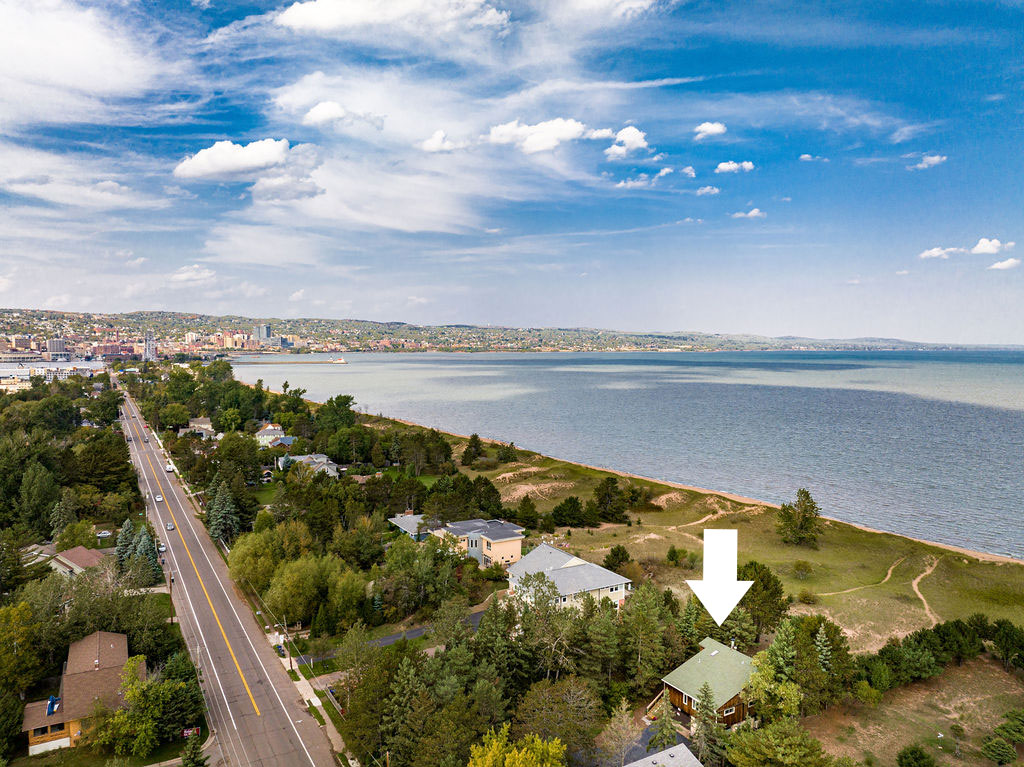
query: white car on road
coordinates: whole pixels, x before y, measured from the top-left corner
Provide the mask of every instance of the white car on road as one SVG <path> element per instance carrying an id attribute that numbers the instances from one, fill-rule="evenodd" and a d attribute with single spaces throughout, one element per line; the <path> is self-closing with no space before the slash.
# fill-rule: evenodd
<path id="1" fill-rule="evenodd" d="M 172 472 L 174 471 L 174 467 L 171 463 L 167 463 L 165 467 L 165 471 L 168 472 Z"/>
<path id="2" fill-rule="evenodd" d="M 102 530 L 97 532 L 97 537 L 103 539 L 111 537 L 112 533 L 108 530 Z"/>
<path id="3" fill-rule="evenodd" d="M 163 502 L 164 500 L 163 496 L 159 494 L 158 493 L 155 497 L 155 501 L 158 503 Z"/>

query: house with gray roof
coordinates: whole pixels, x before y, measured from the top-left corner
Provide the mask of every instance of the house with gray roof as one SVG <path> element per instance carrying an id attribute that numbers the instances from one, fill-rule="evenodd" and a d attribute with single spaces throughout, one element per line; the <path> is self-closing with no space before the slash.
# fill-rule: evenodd
<path id="1" fill-rule="evenodd" d="M 430 530 L 424 522 L 424 515 L 408 512 L 391 518 L 390 517 L 389 522 L 397 527 L 403 532 L 415 541 L 419 542 L 425 540 L 426 536 L 430 534 Z"/>
<path id="2" fill-rule="evenodd" d="M 302 464 L 308 467 L 315 472 L 323 472 L 334 478 L 337 478 L 342 469 L 325 454 L 314 453 L 305 455 L 287 455 L 279 457 L 277 461 L 278 470 L 284 470 L 294 464 Z"/>
<path id="3" fill-rule="evenodd" d="M 520 560 L 524 528 L 502 520 L 492 519 L 488 520 L 473 519 L 450 522 L 444 526 L 431 531 L 437 537 L 451 541 L 466 554 L 476 559 L 485 567 L 499 564 L 506 568 Z"/>
<path id="4" fill-rule="evenodd" d="M 628 763 L 623 767 L 703 767 L 697 758 L 682 742 L 662 751 L 646 755 L 641 759 Z"/>
<path id="5" fill-rule="evenodd" d="M 711 688 L 719 721 L 727 726 L 738 724 L 749 716 L 748 704 L 739 695 L 750 679 L 753 669 L 750 657 L 707 636 L 700 644 L 702 650 L 663 678 L 664 688 L 663 693 L 669 694 L 672 707 L 689 718 L 696 713 L 696 706 L 700 691 L 705 683 Z"/>
<path id="6" fill-rule="evenodd" d="M 620 608 L 632 589 L 631 579 L 547 544 L 542 543 L 508 568 L 509 578 L 509 592 L 513 593 L 519 588 L 524 576 L 542 572 L 554 584 L 558 592 L 561 606 L 579 605 L 588 593 L 599 601 L 607 597 Z"/>

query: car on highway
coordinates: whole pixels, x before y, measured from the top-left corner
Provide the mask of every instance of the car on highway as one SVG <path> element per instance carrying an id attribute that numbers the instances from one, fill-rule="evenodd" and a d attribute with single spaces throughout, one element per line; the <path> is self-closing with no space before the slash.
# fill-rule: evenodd
<path id="1" fill-rule="evenodd" d="M 166 552 L 167 548 L 165 544 L 161 543 L 160 543 L 157 548 L 158 552 L 162 553 Z"/>
<path id="2" fill-rule="evenodd" d="M 108 538 L 112 536 L 112 532 L 108 530 L 101 530 L 96 533 L 97 537 L 101 539 Z"/>
<path id="3" fill-rule="evenodd" d="M 158 503 L 163 502 L 164 500 L 163 496 L 159 494 L 158 493 L 155 497 L 155 501 Z"/>
<path id="4" fill-rule="evenodd" d="M 148 436 L 145 436 L 143 440 L 145 444 L 149 442 L 149 440 Z"/>
<path id="5" fill-rule="evenodd" d="M 127 436 L 126 439 L 127 442 L 132 442 L 132 438 L 131 436 Z"/>
<path id="6" fill-rule="evenodd" d="M 167 523 L 166 523 L 165 527 L 167 531 L 171 531 L 175 530 L 175 526 L 173 523 L 169 522 Z"/>
<path id="7" fill-rule="evenodd" d="M 165 471 L 168 472 L 172 472 L 174 471 L 174 467 L 171 463 L 167 463 L 165 467 Z"/>

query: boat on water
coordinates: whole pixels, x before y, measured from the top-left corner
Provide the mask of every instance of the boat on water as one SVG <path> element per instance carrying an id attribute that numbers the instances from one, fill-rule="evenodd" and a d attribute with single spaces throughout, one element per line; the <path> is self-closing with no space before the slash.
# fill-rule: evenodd
<path id="1" fill-rule="evenodd" d="M 333 360 L 332 359 L 332 364 L 348 364 L 347 362 L 343 357 L 339 356 L 339 357 Z"/>

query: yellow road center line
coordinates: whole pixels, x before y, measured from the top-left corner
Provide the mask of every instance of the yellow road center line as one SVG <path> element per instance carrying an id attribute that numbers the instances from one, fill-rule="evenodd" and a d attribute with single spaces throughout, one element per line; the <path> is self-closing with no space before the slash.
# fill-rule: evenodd
<path id="1" fill-rule="evenodd" d="M 257 716 L 261 714 L 256 702 L 228 638 L 202 578 L 174 514 L 169 503 L 165 499 L 167 510 L 170 515 L 200 584 L 222 636 Z M 147 451 L 144 455 L 149 465 L 161 495 L 165 495 L 158 475 Z"/>

